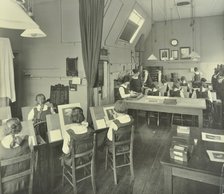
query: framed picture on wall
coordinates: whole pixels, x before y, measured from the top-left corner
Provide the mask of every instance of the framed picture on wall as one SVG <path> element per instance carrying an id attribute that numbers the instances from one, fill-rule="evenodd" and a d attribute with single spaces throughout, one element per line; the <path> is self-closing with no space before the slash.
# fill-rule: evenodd
<path id="1" fill-rule="evenodd" d="M 172 49 L 171 54 L 170 60 L 178 60 L 179 58 L 179 54 L 178 50 L 173 50 Z"/>
<path id="2" fill-rule="evenodd" d="M 160 48 L 159 53 L 160 60 L 164 61 L 169 60 L 169 49 L 161 49 Z"/>
<path id="3" fill-rule="evenodd" d="M 190 59 L 191 58 L 190 55 L 190 51 L 191 53 L 190 47 L 180 47 L 180 59 Z"/>

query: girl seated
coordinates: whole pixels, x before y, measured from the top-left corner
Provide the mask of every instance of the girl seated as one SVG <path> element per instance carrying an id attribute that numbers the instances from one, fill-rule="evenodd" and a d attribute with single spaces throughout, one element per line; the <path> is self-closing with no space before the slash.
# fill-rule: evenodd
<path id="1" fill-rule="evenodd" d="M 152 96 L 160 96 L 160 91 L 159 90 L 153 82 L 147 90 L 146 94 Z"/>
<path id="2" fill-rule="evenodd" d="M 178 81 L 175 81 L 173 84 L 172 90 L 169 90 L 168 94 L 169 92 L 168 96 L 173 97 L 180 97 L 184 98 L 184 94 L 182 88 L 181 89 L 180 85 Z"/>
<path id="3" fill-rule="evenodd" d="M 93 135 L 93 130 L 89 127 L 87 122 L 85 122 L 85 119 L 82 108 L 78 107 L 76 107 L 72 109 L 71 117 L 72 125 L 70 125 L 70 129 L 67 130 L 64 134 L 64 138 L 62 150 L 64 154 L 63 158 L 65 162 L 67 165 L 71 165 L 71 159 L 70 155 L 71 149 L 70 145 L 71 141 L 71 135 L 74 140 L 77 141 L 83 140 L 82 139 L 90 136 Z M 75 151 L 76 149 L 76 153 L 79 153 L 93 146 L 91 142 L 84 145 L 76 146 Z"/>
<path id="4" fill-rule="evenodd" d="M 200 90 L 194 90 L 192 96 L 192 98 L 203 98 L 209 100 L 210 102 L 214 101 L 212 99 L 212 96 L 210 90 L 208 89 L 208 85 L 206 83 L 207 80 L 204 78 L 202 78 L 201 81 Z"/>
<path id="5" fill-rule="evenodd" d="M 120 127 L 123 127 L 132 125 L 134 120 L 133 119 L 132 117 L 127 114 L 127 107 L 125 101 L 121 100 L 117 100 L 114 107 L 115 113 L 115 120 L 112 121 L 109 127 L 109 129 L 107 135 L 108 142 L 107 142 L 109 146 L 111 145 L 113 130 L 119 130 Z"/>
<path id="6" fill-rule="evenodd" d="M 35 130 L 36 135 L 40 135 L 46 142 L 47 140 L 47 128 L 46 123 L 42 123 L 39 125 L 35 125 L 42 121 L 46 121 L 46 115 L 49 114 L 53 114 L 55 113 L 53 108 L 52 104 L 46 101 L 46 96 L 45 98 L 44 94 L 37 94 L 36 99 L 37 105 L 29 112 L 28 116 L 28 120 L 32 120 L 34 122 Z"/>
<path id="7" fill-rule="evenodd" d="M 21 134 L 22 128 L 22 126 L 18 118 L 12 118 L 8 120 L 7 119 L 4 138 L 1 140 L 0 145 L 0 160 L 4 160 L 30 153 L 32 149 L 32 139 L 27 136 L 25 136 Z M 23 191 L 27 189 L 29 181 L 28 177 L 27 176 L 22 179 L 15 179 L 17 180 L 7 182 L 3 184 L 3 193 L 15 193 Z M 3 177 L 18 173 L 27 169 L 29 169 L 30 166 L 29 161 L 24 161 L 26 162 L 16 163 L 16 164 L 1 168 L 1 172 Z"/>
<path id="8" fill-rule="evenodd" d="M 125 75 L 122 80 L 122 83 L 120 87 L 119 88 L 119 99 L 125 99 L 125 98 L 137 96 L 137 93 L 133 91 L 132 91 L 129 89 L 130 79 L 129 75 Z"/>
<path id="9" fill-rule="evenodd" d="M 139 78 L 140 73 L 138 69 L 134 69 L 132 70 L 134 74 L 133 75 L 130 82 L 130 90 L 135 92 L 140 93 L 142 92 L 142 85 L 140 77 Z"/>

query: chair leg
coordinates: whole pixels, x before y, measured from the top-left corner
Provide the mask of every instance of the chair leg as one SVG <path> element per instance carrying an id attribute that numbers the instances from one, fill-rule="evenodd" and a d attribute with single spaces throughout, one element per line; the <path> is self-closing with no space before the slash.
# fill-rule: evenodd
<path id="1" fill-rule="evenodd" d="M 113 155 L 113 168 L 114 178 L 114 182 L 116 186 L 117 184 L 117 177 L 116 164 L 116 159 L 114 153 Z"/>
<path id="2" fill-rule="evenodd" d="M 134 180 L 134 173 L 133 160 L 133 156 L 134 155 L 130 154 L 130 167 L 131 175 L 131 179 Z"/>
<path id="3" fill-rule="evenodd" d="M 62 173 L 62 187 L 64 187 L 64 175 L 65 171 L 63 166 Z"/>
<path id="4" fill-rule="evenodd" d="M 160 117 L 159 116 L 159 111 L 157 114 L 157 126 L 159 126 L 160 122 L 159 121 Z"/>
<path id="5" fill-rule="evenodd" d="M 171 127 L 173 125 L 174 115 L 172 112 L 171 121 Z"/>
<path id="6" fill-rule="evenodd" d="M 72 178 L 73 190 L 74 194 L 77 194 L 77 187 L 76 183 L 75 170 L 74 166 L 71 167 L 73 167 L 72 170 Z"/>
<path id="7" fill-rule="evenodd" d="M 95 166 L 93 162 L 91 165 L 91 179 L 93 191 L 94 194 L 96 194 L 96 188 L 95 175 Z"/>
<path id="8" fill-rule="evenodd" d="M 108 147 L 106 147 L 106 152 L 105 156 L 106 154 L 105 159 L 105 170 L 107 170 L 108 164 Z"/>

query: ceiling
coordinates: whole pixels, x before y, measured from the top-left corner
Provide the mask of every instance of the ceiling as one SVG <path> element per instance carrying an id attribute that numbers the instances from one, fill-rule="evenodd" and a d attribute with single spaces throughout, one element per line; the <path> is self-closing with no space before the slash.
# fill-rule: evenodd
<path id="1" fill-rule="evenodd" d="M 191 0 L 153 0 L 153 20 L 156 21 L 163 21 L 167 20 L 176 19 L 190 18 L 192 14 L 191 13 L 191 5 L 180 6 L 176 6 L 176 3 L 184 1 L 188 1 L 191 2 Z M 224 0 L 193 0 L 194 14 L 195 17 L 213 16 L 216 15 L 224 15 Z M 136 0 L 145 11 L 150 15 L 151 15 L 151 0 Z"/>

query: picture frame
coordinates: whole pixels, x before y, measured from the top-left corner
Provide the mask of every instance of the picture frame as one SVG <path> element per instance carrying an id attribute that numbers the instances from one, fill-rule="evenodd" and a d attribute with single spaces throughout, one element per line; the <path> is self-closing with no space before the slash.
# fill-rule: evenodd
<path id="1" fill-rule="evenodd" d="M 180 47 L 180 59 L 190 59 L 191 58 L 190 55 L 191 50 L 190 47 Z"/>
<path id="2" fill-rule="evenodd" d="M 79 103 L 74 103 L 72 104 L 58 105 L 58 111 L 60 123 L 62 134 L 63 138 L 64 137 L 64 133 L 69 129 L 70 129 L 73 124 L 71 121 L 71 117 L 72 109 L 76 107 L 80 107 L 81 109 L 81 104 Z"/>
<path id="3" fill-rule="evenodd" d="M 105 118 L 105 120 L 110 121 L 114 120 L 116 118 L 114 117 L 115 113 L 114 106 L 111 106 L 107 107 L 103 107 Z"/>
<path id="4" fill-rule="evenodd" d="M 160 49 L 159 52 L 159 56 L 161 61 L 164 61 L 169 60 L 169 49 Z"/>
<path id="5" fill-rule="evenodd" d="M 170 60 L 178 60 L 179 58 L 179 54 L 178 50 L 173 50 L 172 49 L 171 54 Z"/>

